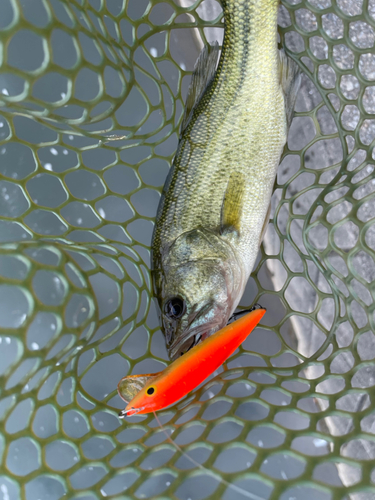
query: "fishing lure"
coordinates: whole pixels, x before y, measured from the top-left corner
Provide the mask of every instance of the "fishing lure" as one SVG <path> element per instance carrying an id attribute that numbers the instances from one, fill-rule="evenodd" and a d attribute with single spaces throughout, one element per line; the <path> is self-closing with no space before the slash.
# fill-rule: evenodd
<path id="1" fill-rule="evenodd" d="M 121 398 L 129 402 L 125 409 L 118 414 L 120 418 L 130 415 L 152 412 L 161 429 L 165 434 L 168 441 L 187 459 L 198 468 L 210 475 L 233 491 L 238 493 L 251 500 L 266 500 L 266 499 L 229 482 L 212 470 L 208 469 L 188 455 L 168 434 L 161 423 L 156 412 L 174 403 L 184 396 L 202 382 L 226 360 L 246 338 L 257 325 L 265 313 L 265 309 L 257 305 L 244 317 L 241 312 L 233 315 L 234 321 L 218 332 L 195 346 L 161 372 L 147 375 L 132 375 L 122 378 L 118 385 L 118 392 Z"/>
<path id="2" fill-rule="evenodd" d="M 260 307 L 231 323 L 207 339 L 195 346 L 161 372 L 147 375 L 128 376 L 121 379 L 118 385 L 118 394 L 128 403 L 125 409 L 118 414 L 120 418 L 137 414 L 144 414 L 161 410 L 175 403 L 194 389 L 226 361 L 229 356 L 233 353 L 259 323 L 266 311 L 265 309 Z"/>

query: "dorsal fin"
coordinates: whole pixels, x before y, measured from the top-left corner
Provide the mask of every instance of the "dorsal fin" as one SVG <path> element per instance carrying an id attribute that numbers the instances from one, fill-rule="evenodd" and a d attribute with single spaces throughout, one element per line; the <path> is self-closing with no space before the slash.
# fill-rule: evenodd
<path id="1" fill-rule="evenodd" d="M 285 102 L 285 107 L 287 122 L 287 128 L 289 129 L 293 116 L 294 109 L 298 91 L 301 83 L 302 72 L 296 62 L 294 61 L 285 54 L 284 50 L 279 50 L 280 66 L 280 82 L 284 92 Z"/>
<path id="2" fill-rule="evenodd" d="M 192 117 L 194 110 L 199 102 L 207 87 L 212 81 L 214 77 L 219 59 L 220 51 L 218 42 L 216 42 L 212 45 L 206 45 L 201 52 L 195 64 L 194 70 L 189 88 L 185 106 L 184 114 L 181 127 L 181 133 L 185 130 Z"/>
<path id="3" fill-rule="evenodd" d="M 222 233 L 228 230 L 235 230 L 239 235 L 240 231 L 240 219 L 242 211 L 244 194 L 245 180 L 244 175 L 240 172 L 233 172 L 230 176 L 225 193 L 222 205 L 221 214 L 221 233 Z"/>

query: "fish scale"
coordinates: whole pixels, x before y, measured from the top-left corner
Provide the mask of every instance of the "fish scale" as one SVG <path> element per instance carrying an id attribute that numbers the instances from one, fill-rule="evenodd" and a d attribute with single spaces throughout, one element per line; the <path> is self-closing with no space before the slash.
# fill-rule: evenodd
<path id="1" fill-rule="evenodd" d="M 200 335 L 205 338 L 224 326 L 239 303 L 258 252 L 269 207 L 274 181 L 282 150 L 286 141 L 288 125 L 301 77 L 295 64 L 277 49 L 277 24 L 278 2 L 274 0 L 230 0 L 223 3 L 225 30 L 223 45 L 219 61 L 218 46 L 204 49 L 197 63 L 190 88 L 178 148 L 162 194 L 152 242 L 154 287 L 161 311 L 163 331 L 166 337 L 170 356 L 174 358 L 184 352 L 191 344 L 191 337 Z M 184 314 L 178 318 L 165 314 L 167 302 L 177 297 L 184 306 Z"/>

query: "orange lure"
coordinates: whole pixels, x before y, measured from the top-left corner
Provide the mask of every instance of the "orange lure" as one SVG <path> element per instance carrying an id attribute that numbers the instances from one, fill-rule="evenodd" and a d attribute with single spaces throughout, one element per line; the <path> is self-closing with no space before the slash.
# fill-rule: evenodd
<path id="1" fill-rule="evenodd" d="M 265 313 L 265 309 L 261 308 L 254 310 L 222 329 L 192 348 L 162 371 L 156 374 L 124 377 L 118 384 L 118 394 L 128 403 L 130 393 L 132 398 L 123 411 L 118 415 L 122 418 L 127 415 L 144 414 L 160 410 L 178 401 L 195 388 L 224 363 L 227 358 L 238 348 L 260 321 Z M 137 387 L 129 391 L 129 381 L 138 383 Z"/>

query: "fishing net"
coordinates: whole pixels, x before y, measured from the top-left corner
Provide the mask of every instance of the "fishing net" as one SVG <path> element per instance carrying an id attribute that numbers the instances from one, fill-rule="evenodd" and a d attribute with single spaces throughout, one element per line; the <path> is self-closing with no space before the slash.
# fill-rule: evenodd
<path id="1" fill-rule="evenodd" d="M 189 500 L 245 498 L 219 481 L 220 477 L 266 500 L 366 500 L 375 499 L 375 370 L 374 305 L 375 189 L 373 149 L 375 134 L 375 2 L 371 0 L 285 0 L 280 8 L 280 43 L 303 70 L 303 80 L 288 141 L 275 184 L 270 223 L 255 267 L 241 303 L 242 308 L 258 302 L 269 309 L 264 320 L 223 368 L 184 401 L 159 415 L 167 431 L 186 453 L 215 473 L 215 477 L 194 466 L 172 446 L 151 415 L 120 421 L 116 413 L 125 406 L 115 392 L 117 382 L 126 374 L 155 372 L 169 364 L 150 283 L 150 245 L 154 218 L 162 187 L 177 145 L 179 125 L 193 66 L 203 45 L 223 37 L 222 12 L 216 0 L 1 0 L 0 149 L 0 500 L 57 500 L 61 498 L 92 500 L 108 496 L 122 500 L 148 498 Z"/>

